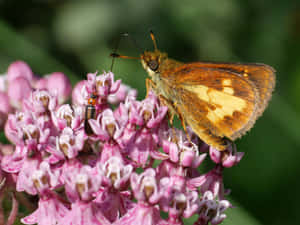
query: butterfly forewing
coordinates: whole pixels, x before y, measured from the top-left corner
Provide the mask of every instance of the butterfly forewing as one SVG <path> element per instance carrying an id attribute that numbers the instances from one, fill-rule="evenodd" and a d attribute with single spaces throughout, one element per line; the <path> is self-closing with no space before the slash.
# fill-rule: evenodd
<path id="1" fill-rule="evenodd" d="M 223 70 L 231 71 L 239 75 L 245 79 L 252 81 L 256 87 L 259 93 L 259 105 L 257 113 L 257 116 L 260 116 L 266 107 L 272 95 L 273 90 L 275 86 L 275 70 L 271 67 L 267 65 L 263 64 L 255 63 L 251 64 L 231 63 L 217 63 L 197 62 L 196 64 L 201 67 L 206 68 L 213 68 Z"/>
<path id="2" fill-rule="evenodd" d="M 196 133 L 201 127 L 208 131 L 213 135 L 221 137 L 227 137 L 233 140 L 248 130 L 254 122 L 257 109 L 257 98 L 259 98 L 256 88 L 252 81 L 240 77 L 240 75 L 231 71 L 213 68 L 205 68 L 201 67 L 196 64 L 186 64 L 174 70 L 173 76 L 177 78 L 170 82 L 177 82 L 169 86 L 178 89 L 172 92 L 178 95 L 173 98 L 178 100 L 177 105 L 187 122 L 193 129 Z"/>

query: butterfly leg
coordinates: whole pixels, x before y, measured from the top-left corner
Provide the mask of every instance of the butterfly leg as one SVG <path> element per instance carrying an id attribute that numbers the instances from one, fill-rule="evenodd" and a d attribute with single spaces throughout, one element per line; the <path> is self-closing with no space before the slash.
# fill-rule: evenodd
<path id="1" fill-rule="evenodd" d="M 168 116 L 171 126 L 173 126 L 173 122 L 175 114 L 176 114 L 174 109 L 173 104 L 170 100 L 166 99 L 163 95 L 159 95 L 158 97 L 161 104 L 168 107 Z"/>
<path id="2" fill-rule="evenodd" d="M 172 102 L 167 99 L 163 96 L 162 95 L 158 95 L 159 100 L 161 104 L 168 107 L 168 114 L 169 120 L 171 125 L 173 125 L 174 114 L 174 110 L 172 104 Z M 156 89 L 156 85 L 151 79 L 147 78 L 146 81 L 147 96 L 145 97 L 148 97 L 149 92 Z"/>
<path id="3" fill-rule="evenodd" d="M 174 109 L 175 107 L 179 118 L 181 122 L 181 124 L 187 136 L 189 142 L 191 142 L 191 138 L 188 132 L 186 127 L 186 123 L 183 117 L 183 115 L 179 107 L 177 107 L 177 104 L 178 103 L 174 102 Z"/>
<path id="4" fill-rule="evenodd" d="M 225 140 L 227 144 L 227 148 L 231 147 L 233 150 L 234 151 L 236 152 L 236 144 L 234 143 L 235 142 L 229 139 L 227 139 Z"/>
<path id="5" fill-rule="evenodd" d="M 168 112 L 170 124 L 173 128 L 173 123 L 175 114 L 177 114 L 181 122 L 181 124 L 186 134 L 189 141 L 191 141 L 191 138 L 187 130 L 185 121 L 184 120 L 182 114 L 180 110 L 177 106 L 176 102 L 174 102 L 174 103 L 164 97 L 165 96 L 160 95 L 159 97 L 160 101 L 163 105 L 165 105 L 169 108 Z M 176 135 L 175 129 L 173 129 L 173 134 Z"/>
<path id="6" fill-rule="evenodd" d="M 168 107 L 168 114 L 167 114 L 169 122 L 170 122 L 170 125 L 172 129 L 172 134 L 175 142 L 179 141 L 177 139 L 176 131 L 173 125 L 175 124 L 173 124 L 174 120 L 174 117 L 176 113 L 173 103 L 162 95 L 159 95 L 158 97 L 161 104 Z"/>
<path id="7" fill-rule="evenodd" d="M 151 79 L 147 78 L 146 79 L 146 91 L 147 89 L 146 99 L 148 96 L 150 91 L 152 91 L 156 89 L 156 85 Z"/>

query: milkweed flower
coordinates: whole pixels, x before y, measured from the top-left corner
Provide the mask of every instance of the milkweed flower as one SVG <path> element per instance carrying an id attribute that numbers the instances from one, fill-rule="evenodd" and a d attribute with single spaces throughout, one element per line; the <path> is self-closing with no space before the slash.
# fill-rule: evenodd
<path id="1" fill-rule="evenodd" d="M 131 202 L 131 194 L 128 190 L 130 179 L 133 169 L 132 165 L 129 164 L 125 165 L 122 159 L 116 156 L 112 156 L 104 163 L 98 162 L 96 166 L 96 172 L 97 176 L 102 176 L 102 187 L 97 194 L 95 201 L 97 205 L 101 211 L 110 222 L 113 222 L 119 219 L 135 204 Z"/>
<path id="2" fill-rule="evenodd" d="M 223 170 L 239 163 L 243 155 L 233 147 L 221 152 L 204 144 L 188 127 L 188 134 L 168 124 L 168 107 L 161 104 L 158 97 L 151 90 L 145 99 L 139 101 L 135 90 L 115 79 L 115 75 L 110 72 L 101 74 L 95 73 L 87 73 L 87 80 L 80 81 L 73 90 L 64 74 L 57 72 L 50 74 L 43 78 L 37 78 L 26 63 L 19 61 L 12 64 L 2 78 L 1 90 L 6 103 L 0 111 L 6 117 L 4 131 L 7 138 L 12 144 L 7 147 L 0 144 L 2 150 L 0 155 L 1 171 L 0 190 L 11 188 L 16 192 L 23 192 L 23 198 L 18 200 L 33 211 L 21 219 L 23 224 L 54 225 L 88 225 L 92 224 L 103 225 L 169 224 L 176 225 L 183 225 L 183 218 L 189 218 L 196 215 L 195 225 L 206 224 L 220 224 L 226 217 L 226 210 L 232 206 L 226 198 L 227 193 L 223 179 Z M 197 170 L 205 160 L 210 160 L 215 164 L 206 174 Z M 11 87 L 27 84 L 27 88 L 21 89 L 17 94 L 9 91 Z M 72 90 L 72 104 L 64 104 Z M 32 204 L 29 196 L 35 196 L 36 203 Z M 16 215 L 15 206 L 11 215 Z M 14 198 L 14 207 L 18 201 Z M 13 221 L 15 216 L 8 220 Z M 163 211 L 165 216 L 161 216 Z"/>
<path id="3" fill-rule="evenodd" d="M 3 128 L 4 126 L 9 113 L 12 111 L 12 106 L 10 105 L 9 98 L 7 94 L 7 93 L 0 91 L 0 103 L 1 101 L 0 110 L 0 128 L 4 129 Z"/>
<path id="4" fill-rule="evenodd" d="M 227 148 L 226 150 L 221 152 L 212 147 L 210 147 L 209 152 L 211 158 L 214 162 L 218 164 L 221 163 L 223 167 L 227 167 L 228 168 L 233 166 L 239 163 L 239 162 L 242 158 L 244 156 L 244 152 L 237 152 L 236 147 L 233 143 L 232 145 Z"/>

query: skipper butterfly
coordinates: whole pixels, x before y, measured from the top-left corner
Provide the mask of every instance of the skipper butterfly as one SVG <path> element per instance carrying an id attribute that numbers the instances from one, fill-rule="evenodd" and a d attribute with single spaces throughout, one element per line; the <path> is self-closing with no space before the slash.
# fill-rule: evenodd
<path id="1" fill-rule="evenodd" d="M 154 46 L 154 51 L 146 51 L 139 57 L 134 57 L 124 56 L 114 53 L 110 56 L 121 58 L 131 58 L 140 59 L 143 67 L 148 73 L 151 79 L 147 78 L 146 83 L 147 91 L 153 90 L 159 98 L 161 103 L 169 108 L 170 119 L 171 123 L 175 114 L 179 117 L 185 130 L 187 125 L 205 142 L 210 145 L 221 151 L 227 148 L 226 138 L 233 141 L 245 134 L 254 124 L 258 117 L 262 115 L 271 97 L 275 84 L 275 70 L 270 66 L 264 64 L 254 63 L 249 64 L 235 63 L 223 63 L 201 62 L 184 63 L 168 58 L 168 54 L 158 50 L 155 38 L 151 31 L 151 36 Z"/>

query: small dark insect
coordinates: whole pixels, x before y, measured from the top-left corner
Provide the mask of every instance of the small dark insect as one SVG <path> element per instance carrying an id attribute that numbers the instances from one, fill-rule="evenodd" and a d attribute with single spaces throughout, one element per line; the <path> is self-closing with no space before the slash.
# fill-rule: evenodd
<path id="1" fill-rule="evenodd" d="M 96 119 L 96 109 L 95 107 L 97 99 L 98 96 L 96 94 L 92 94 L 88 100 L 88 103 L 85 108 L 85 114 L 84 129 L 86 134 L 88 135 L 92 135 L 93 133 L 93 131 L 88 122 L 89 119 Z"/>

